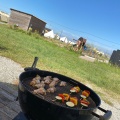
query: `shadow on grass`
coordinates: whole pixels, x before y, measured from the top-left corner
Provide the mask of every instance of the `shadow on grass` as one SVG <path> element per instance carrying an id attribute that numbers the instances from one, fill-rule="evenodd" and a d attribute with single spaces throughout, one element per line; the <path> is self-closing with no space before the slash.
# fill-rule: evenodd
<path id="1" fill-rule="evenodd" d="M 5 46 L 0 46 L 0 51 L 7 51 L 9 49 L 5 47 L 3 47 Z"/>

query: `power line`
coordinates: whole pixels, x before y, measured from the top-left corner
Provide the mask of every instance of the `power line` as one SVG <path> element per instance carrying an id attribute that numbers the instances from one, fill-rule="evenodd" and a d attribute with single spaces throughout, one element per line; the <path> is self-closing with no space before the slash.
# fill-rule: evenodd
<path id="1" fill-rule="evenodd" d="M 97 41 L 98 40 L 94 40 L 88 37 L 86 37 L 88 40 L 97 42 L 98 43 L 102 45 L 107 47 L 114 48 L 113 46 L 107 45 Z M 78 40 L 74 39 L 72 40 L 76 41 Z M 62 29 L 62 33 L 63 35 L 63 31 Z M 116 46 L 119 44 L 115 45 Z M 59 30 L 60 30 L 60 29 L 59 28 Z"/>
<path id="2" fill-rule="evenodd" d="M 118 43 L 111 41 L 108 40 L 100 37 L 87 32 L 81 31 L 74 29 L 68 27 L 55 22 L 50 20 L 46 19 L 47 20 L 54 23 L 58 25 L 66 28 L 71 30 L 83 33 L 93 36 L 102 40 L 113 43 L 114 44 L 120 45 L 120 43 Z"/>
<path id="3" fill-rule="evenodd" d="M 116 49 L 117 46 L 118 44 L 110 46 L 111 45 L 107 45 L 103 43 L 99 42 L 96 40 L 94 40 L 88 37 L 85 37 L 92 42 L 93 41 L 107 47 L 111 48 L 115 48 Z M 61 30 L 58 28 L 60 31 L 61 34 L 60 34 L 60 37 L 62 33 L 63 35 L 64 34 L 63 30 Z M 75 39 L 73 39 L 73 41 L 78 41 Z M 116 46 L 116 47 L 115 47 L 115 46 Z"/>
<path id="4" fill-rule="evenodd" d="M 10 8 L 3 6 L 3 5 L 1 6 L 5 8 L 3 9 L 4 8 L 0 8 L 0 11 L 2 11 L 6 13 L 10 14 Z"/>
<path id="5" fill-rule="evenodd" d="M 92 42 L 93 41 L 100 44 L 105 47 L 113 48 L 117 49 L 116 48 L 115 46 L 119 45 L 117 44 L 118 45 L 112 45 L 114 46 L 107 45 L 96 40 L 94 40 L 88 37 L 85 37 Z M 60 37 L 61 35 L 62 34 L 64 34 L 63 31 L 64 30 L 61 30 L 58 28 L 60 30 L 60 34 L 61 32 Z M 72 40 L 76 41 L 78 40 L 74 39 Z"/>
<path id="6" fill-rule="evenodd" d="M 89 39 L 90 41 L 94 41 L 98 43 L 107 47 L 113 48 L 113 46 L 110 46 L 97 41 Z"/>
<path id="7" fill-rule="evenodd" d="M 66 28 L 71 30 L 83 33 L 93 36 L 102 40 L 104 40 L 108 42 L 110 42 L 114 44 L 120 45 L 120 43 L 118 43 L 111 41 L 108 40 L 100 37 L 87 32 L 81 31 L 74 29 L 68 27 L 60 24 L 51 20 L 47 19 L 45 20 L 47 20 L 54 23 L 58 25 Z M 4 6 L 4 8 L 9 9 L 8 7 Z M 8 11 L 4 10 L 2 11 L 4 11 L 8 13 Z M 1 10 L 1 9 L 0 8 L 0 10 Z"/>

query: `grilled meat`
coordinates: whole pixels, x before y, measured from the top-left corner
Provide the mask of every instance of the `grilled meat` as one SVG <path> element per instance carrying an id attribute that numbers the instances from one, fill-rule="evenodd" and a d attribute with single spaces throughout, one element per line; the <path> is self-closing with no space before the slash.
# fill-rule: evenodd
<path id="1" fill-rule="evenodd" d="M 46 90 L 42 87 L 33 91 L 34 94 L 39 94 L 46 95 Z"/>
<path id="2" fill-rule="evenodd" d="M 54 77 L 53 80 L 54 82 L 55 80 L 56 84 L 60 81 L 58 78 Z"/>
<path id="3" fill-rule="evenodd" d="M 60 86 L 66 86 L 66 82 L 65 81 L 61 81 L 60 84 Z"/>
<path id="4" fill-rule="evenodd" d="M 34 87 L 35 85 L 40 83 L 40 80 L 37 80 L 33 78 L 33 79 L 30 83 L 30 85 Z"/>
<path id="5" fill-rule="evenodd" d="M 46 79 L 44 83 L 49 84 L 53 81 L 50 79 Z"/>
<path id="6" fill-rule="evenodd" d="M 34 87 L 35 85 L 40 83 L 41 77 L 38 75 L 35 76 L 37 77 L 34 77 L 30 83 L 30 85 Z"/>
<path id="7" fill-rule="evenodd" d="M 55 87 L 57 83 L 55 82 L 57 81 L 52 81 L 49 85 L 49 87 Z"/>
<path id="8" fill-rule="evenodd" d="M 37 74 L 35 78 L 38 80 L 41 80 L 41 77 L 38 75 Z"/>
<path id="9" fill-rule="evenodd" d="M 60 80 L 58 78 L 54 77 L 52 81 L 49 85 L 49 87 L 55 87 L 58 83 Z"/>
<path id="10" fill-rule="evenodd" d="M 45 81 L 41 81 L 41 83 L 45 83 Z"/>
<path id="11" fill-rule="evenodd" d="M 49 87 L 55 87 L 58 83 L 60 80 L 59 79 L 55 77 L 54 79 L 53 77 L 53 81 L 49 84 Z"/>
<path id="12" fill-rule="evenodd" d="M 32 79 L 33 80 L 39 80 L 40 82 L 41 78 L 39 75 L 35 75 L 37 76 Z"/>
<path id="13" fill-rule="evenodd" d="M 45 85 L 44 83 L 38 83 L 40 84 L 35 84 L 35 86 L 33 87 L 39 88 L 43 87 L 44 89 Z"/>
<path id="14" fill-rule="evenodd" d="M 53 93 L 57 90 L 56 89 L 55 87 L 50 87 L 52 88 L 48 88 L 47 91 L 47 92 L 52 93 Z"/>
<path id="15" fill-rule="evenodd" d="M 53 78 L 51 76 L 48 76 L 44 77 L 44 80 L 51 80 Z"/>

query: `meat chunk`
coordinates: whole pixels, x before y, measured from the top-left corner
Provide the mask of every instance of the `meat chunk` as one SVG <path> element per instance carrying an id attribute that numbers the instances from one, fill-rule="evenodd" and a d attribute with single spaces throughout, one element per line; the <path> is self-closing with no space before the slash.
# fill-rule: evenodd
<path id="1" fill-rule="evenodd" d="M 41 77 L 38 75 L 37 74 L 35 78 L 38 80 L 41 80 Z"/>
<path id="2" fill-rule="evenodd" d="M 60 86 L 66 86 L 66 82 L 65 81 L 61 81 L 60 84 Z"/>
<path id="3" fill-rule="evenodd" d="M 35 85 L 40 83 L 40 80 L 33 79 L 30 83 L 30 85 L 34 87 Z"/>
<path id="4" fill-rule="evenodd" d="M 30 83 L 30 85 L 34 87 L 35 85 L 40 83 L 41 77 L 38 75 L 35 76 L 37 77 L 34 77 Z"/>
<path id="5" fill-rule="evenodd" d="M 46 79 L 44 83 L 49 84 L 50 84 L 52 80 L 50 79 Z"/>
<path id="6" fill-rule="evenodd" d="M 42 87 L 33 91 L 34 94 L 39 94 L 46 95 L 46 90 Z"/>
<path id="7" fill-rule="evenodd" d="M 32 79 L 35 80 L 39 80 L 40 82 L 41 78 L 39 75 L 35 75 L 37 76 Z"/>
<path id="8" fill-rule="evenodd" d="M 52 76 L 48 76 L 44 77 L 44 80 L 51 80 L 52 78 Z"/>
<path id="9" fill-rule="evenodd" d="M 52 88 L 48 88 L 47 91 L 47 92 L 52 93 L 53 93 L 57 90 L 56 89 L 55 87 L 50 87 Z"/>
<path id="10" fill-rule="evenodd" d="M 39 88 L 43 87 L 44 89 L 45 85 L 44 83 L 40 83 L 38 84 L 37 84 L 33 87 Z"/>
<path id="11" fill-rule="evenodd" d="M 53 81 L 49 84 L 49 87 L 55 87 L 58 83 L 60 80 L 59 79 L 55 77 L 54 79 L 53 77 Z"/>
<path id="12" fill-rule="evenodd" d="M 55 87 L 57 83 L 55 82 L 57 81 L 52 81 L 49 85 L 49 87 Z"/>
<path id="13" fill-rule="evenodd" d="M 54 77 L 53 80 L 54 81 L 57 83 L 60 81 L 58 78 Z"/>
<path id="14" fill-rule="evenodd" d="M 45 83 L 45 81 L 41 81 L 41 83 Z"/>

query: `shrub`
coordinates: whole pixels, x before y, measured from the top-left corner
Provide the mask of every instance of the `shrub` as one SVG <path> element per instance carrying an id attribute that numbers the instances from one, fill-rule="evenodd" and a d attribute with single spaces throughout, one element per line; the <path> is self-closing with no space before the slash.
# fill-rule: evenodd
<path id="1" fill-rule="evenodd" d="M 32 28 L 30 26 L 27 32 L 28 35 L 31 35 L 32 33 Z"/>
<path id="2" fill-rule="evenodd" d="M 40 37 L 40 35 L 38 31 L 36 29 L 32 35 L 37 39 L 41 38 Z"/>
<path id="3" fill-rule="evenodd" d="M 14 24 L 13 27 L 13 29 L 17 30 L 18 29 L 18 25 L 16 24 Z"/>

